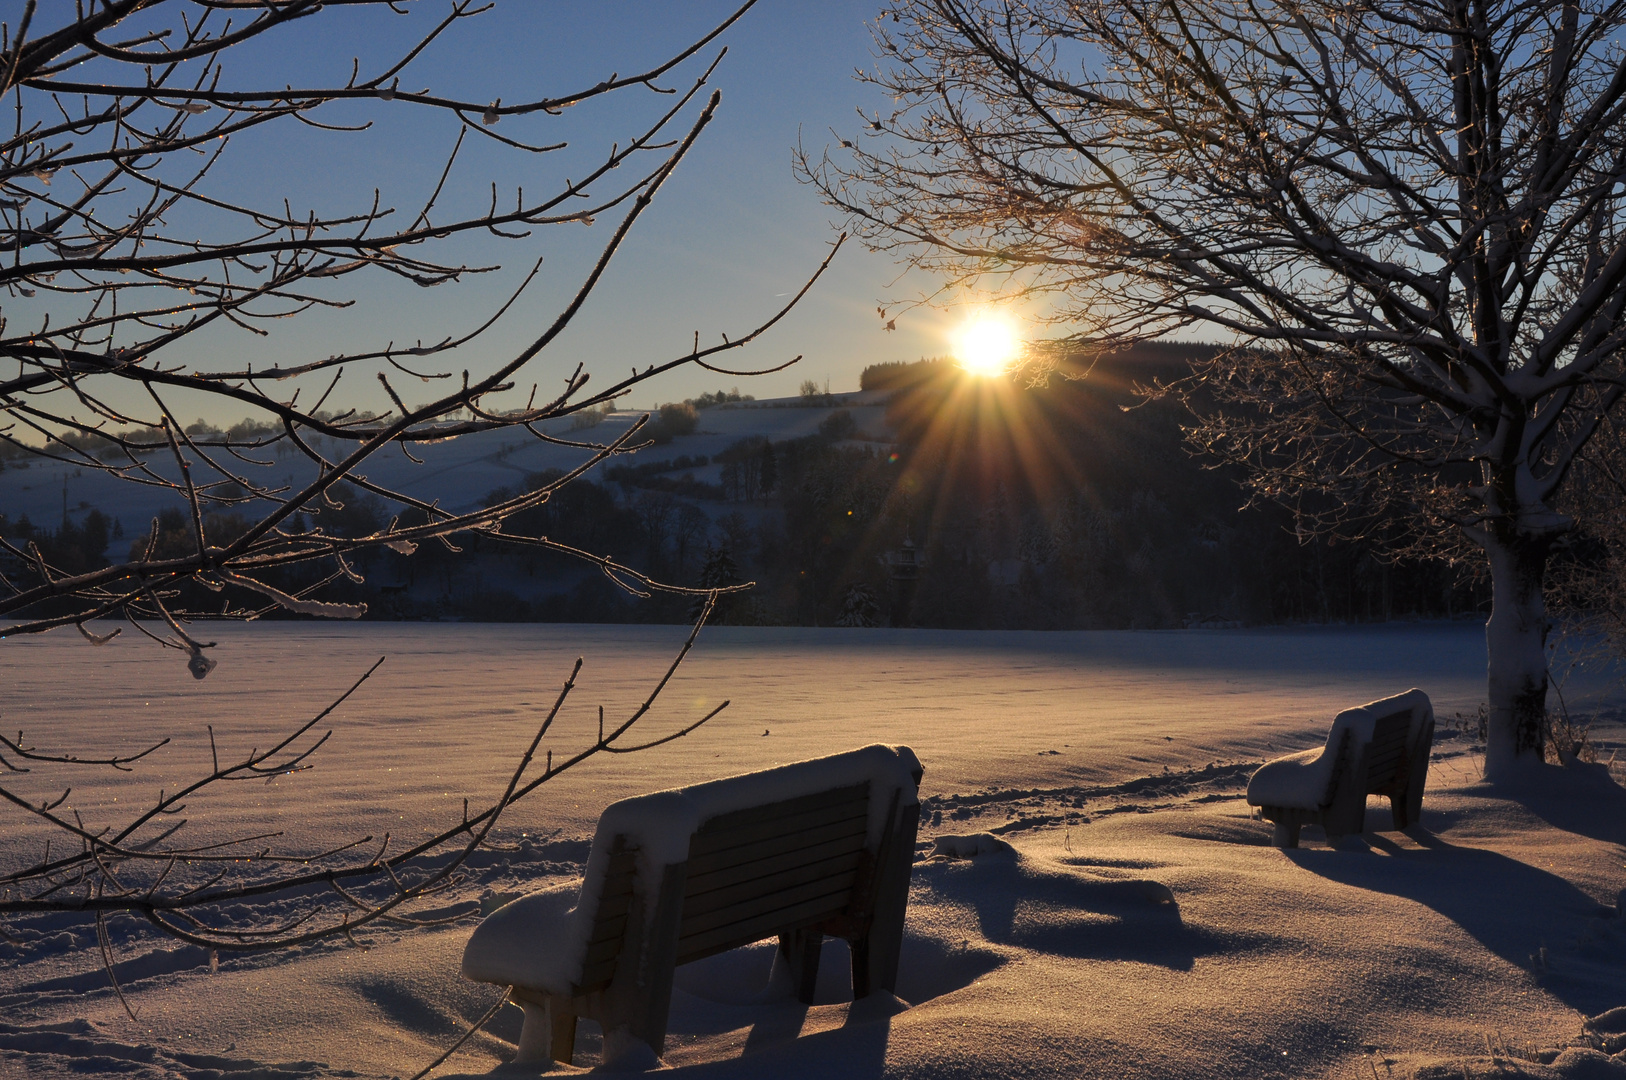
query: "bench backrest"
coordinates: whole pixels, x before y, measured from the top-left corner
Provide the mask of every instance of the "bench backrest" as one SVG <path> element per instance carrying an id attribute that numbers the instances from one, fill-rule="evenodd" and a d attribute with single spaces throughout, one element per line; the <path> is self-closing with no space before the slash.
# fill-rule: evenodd
<path id="1" fill-rule="evenodd" d="M 1374 723 L 1372 737 L 1367 747 L 1365 789 L 1366 794 L 1384 793 L 1399 780 L 1403 779 L 1407 764 L 1409 747 L 1408 742 L 1412 724 L 1412 711 L 1408 709 L 1379 717 Z"/>
<path id="2" fill-rule="evenodd" d="M 836 917 L 848 911 L 865 859 L 871 785 L 863 783 L 708 820 L 691 841 L 676 962 L 683 964 L 762 939 L 784 927 Z"/>

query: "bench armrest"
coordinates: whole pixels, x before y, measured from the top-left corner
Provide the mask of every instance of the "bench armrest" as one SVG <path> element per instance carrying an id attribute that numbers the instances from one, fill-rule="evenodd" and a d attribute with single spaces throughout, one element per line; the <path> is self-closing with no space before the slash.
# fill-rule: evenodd
<path id="1" fill-rule="evenodd" d="M 1320 746 L 1268 762 L 1255 772 L 1248 783 L 1246 797 L 1249 805 L 1318 810 L 1327 804 L 1337 755 Z"/>
<path id="2" fill-rule="evenodd" d="M 579 912 L 580 885 L 568 883 L 522 896 L 487 916 L 472 934 L 463 955 L 462 975 L 472 980 L 526 988 L 569 996 L 579 981 L 593 914 Z"/>

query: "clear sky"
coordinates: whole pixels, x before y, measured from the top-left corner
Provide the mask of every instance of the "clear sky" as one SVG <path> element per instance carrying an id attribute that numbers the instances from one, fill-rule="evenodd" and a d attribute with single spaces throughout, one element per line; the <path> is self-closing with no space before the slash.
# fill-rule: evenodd
<path id="1" fill-rule="evenodd" d="M 784 302 L 816 267 L 835 235 L 831 211 L 792 175 L 792 150 L 799 139 L 814 154 L 863 128 L 855 108 L 886 107 L 853 73 L 873 63 L 867 20 L 877 16 L 873 3 L 763 1 L 720 39 L 729 51 L 710 83 L 723 94 L 717 118 L 634 232 L 588 306 L 529 376 L 548 390 L 579 360 L 606 376 L 682 355 L 698 330 L 703 344 L 743 333 Z M 496 332 L 438 367 L 474 369 L 498 362 L 536 336 L 577 282 L 615 226 L 607 219 L 593 226 L 554 227 L 516 245 L 485 238 L 456 248 L 470 262 L 502 261 L 503 272 L 465 284 L 426 290 L 382 275 L 344 279 L 356 307 L 278 322 L 264 340 L 231 328 L 190 343 L 184 358 L 200 363 L 295 363 L 383 343 L 438 340 L 483 319 L 539 253 L 545 253 L 544 276 Z M 486 100 L 499 93 L 509 102 L 580 89 L 609 75 L 646 69 L 702 36 L 736 7 L 738 1 L 562 3 L 502 0 L 495 11 L 461 25 L 403 77 L 403 86 Z M 287 123 L 259 142 L 239 136 L 207 189 L 229 197 L 323 211 L 364 208 L 377 184 L 385 203 L 412 213 L 433 186 L 458 127 L 451 119 L 393 102 L 335 105 L 320 115 L 330 121 L 368 116 L 372 130 L 345 136 Z M 850 242 L 812 294 L 759 344 L 720 361 L 730 367 L 770 366 L 801 353 L 806 359 L 786 372 L 740 380 L 694 370 L 669 374 L 623 402 L 642 407 L 732 385 L 761 398 L 794 394 L 804 378 L 851 390 L 865 365 L 947 353 L 950 316 L 917 313 L 884 332 L 877 301 L 918 292 L 891 261 Z M 501 198 L 552 188 L 636 133 L 673 100 L 634 87 L 549 117 L 507 118 L 492 130 L 516 139 L 572 142 L 568 150 L 541 156 L 519 155 L 474 138 L 451 175 L 442 205 L 448 211 L 482 206 L 495 180 Z M 357 56 L 364 77 L 446 11 L 446 4 L 423 3 L 404 18 L 333 8 L 228 61 L 222 89 L 342 82 Z M 370 374 L 345 381 L 344 405 L 387 406 Z M 685 88 L 718 51 L 715 45 L 662 81 Z M 402 388 L 408 402 L 426 399 L 434 388 Z M 0 12 L 14 26 L 17 4 L 3 0 Z"/>

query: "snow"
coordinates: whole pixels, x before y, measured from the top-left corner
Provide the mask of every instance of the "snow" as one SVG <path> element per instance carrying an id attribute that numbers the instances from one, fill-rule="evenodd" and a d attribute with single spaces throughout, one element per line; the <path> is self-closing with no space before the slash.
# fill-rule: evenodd
<path id="1" fill-rule="evenodd" d="M 892 806 L 890 791 L 900 791 L 900 805 L 916 805 L 914 775 L 921 767 L 910 748 L 874 745 L 843 753 L 619 801 L 606 808 L 600 818 L 575 905 L 569 909 L 558 887 L 523 896 L 489 916 L 471 936 L 460 968 L 465 978 L 568 995 L 578 981 L 598 904 L 599 892 L 618 836 L 639 852 L 635 887 L 644 894 L 644 910 L 652 915 L 656 907 L 654 894 L 666 867 L 687 860 L 691 838 L 705 822 L 725 814 L 862 783 L 884 796 L 870 799 L 867 844 L 873 850 L 880 844 Z"/>
<path id="2" fill-rule="evenodd" d="M 329 943 L 271 955 L 206 957 L 121 916 L 108 926 L 133 1021 L 106 985 L 91 923 L 62 916 L 12 918 L 0 943 L 0 1076 L 212 1080 L 408 1077 L 437 1057 L 500 997 L 501 989 L 459 977 L 460 962 L 478 917 L 515 895 L 549 888 L 561 913 L 573 905 L 599 815 L 616 800 L 883 741 L 912 746 L 924 767 L 922 818 L 897 1001 L 848 1002 L 844 944 L 827 942 L 814 1005 L 802 1007 L 775 976 L 772 942 L 737 950 L 677 970 L 665 1066 L 693 1080 L 988 1077 L 1238 1078 L 1515 1077 L 1573 1080 L 1622 1072 L 1626 1001 L 1626 794 L 1600 768 L 1551 770 L 1516 797 L 1479 781 L 1479 758 L 1453 720 L 1483 700 L 1484 628 L 1462 623 L 1386 627 L 1069 634 L 708 628 L 651 719 L 648 737 L 674 730 L 728 697 L 734 702 L 713 724 L 647 754 L 588 763 L 515 806 L 497 836 L 508 848 L 473 859 L 458 887 L 427 902 L 461 921 L 423 933 L 380 927 L 357 935 L 365 949 Z M 244 750 L 318 710 L 382 653 L 390 659 L 327 723 L 336 730 L 313 770 L 196 799 L 186 812 L 201 839 L 240 825 L 286 829 L 306 846 L 387 828 L 402 845 L 503 784 L 577 654 L 588 663 L 547 744 L 566 751 L 639 702 L 683 636 L 678 627 L 439 626 L 351 623 L 206 627 L 221 666 L 195 683 L 181 657 L 123 637 L 98 650 L 63 634 L 0 644 L 1 721 L 50 747 L 176 739 L 128 776 L 7 774 L 5 785 L 36 800 L 74 783 L 72 804 L 94 824 L 208 763 L 207 722 L 227 747 Z M 1405 685 L 1427 691 L 1439 722 L 1421 831 L 1394 833 L 1383 803 L 1368 809 L 1369 832 L 1333 850 L 1308 826 L 1300 849 L 1279 851 L 1243 801 L 1246 778 L 1262 759 L 1323 745 L 1330 715 Z M 1591 734 L 1606 760 L 1624 736 L 1613 674 L 1586 668 L 1563 687 L 1571 716 L 1601 715 Z M 433 1076 L 485 1076 L 514 1054 L 520 1010 L 507 1007 Z M 37 854 L 44 834 L 8 815 L 0 829 L 0 862 Z M 584 1023 L 575 1067 L 599 1061 L 601 1036 Z"/>
<path id="3" fill-rule="evenodd" d="M 470 937 L 462 957 L 461 972 L 464 978 L 507 986 L 516 985 L 567 996 L 578 979 L 595 912 L 597 890 L 585 885 L 598 882 L 590 862 L 582 884 L 569 882 L 523 895 L 488 915 Z"/>
<path id="4" fill-rule="evenodd" d="M 988 832 L 962 835 L 944 834 L 934 837 L 928 858 L 967 859 L 989 855 L 1015 855 L 1015 849 L 1007 842 Z"/>
<path id="5" fill-rule="evenodd" d="M 1247 800 L 1251 805 L 1316 810 L 1326 804 L 1340 745 L 1348 731 L 1355 747 L 1371 742 L 1374 725 L 1378 719 L 1409 709 L 1412 715 L 1406 746 L 1411 747 L 1424 729 L 1433 723 L 1433 711 L 1428 696 L 1421 690 L 1414 688 L 1406 692 L 1343 711 L 1335 716 L 1324 745 L 1319 751 L 1307 750 L 1268 762 L 1253 775 L 1247 787 Z"/>
<path id="6" fill-rule="evenodd" d="M 901 791 L 900 805 L 916 805 L 914 774 L 922 767 L 910 747 L 873 744 L 852 751 L 799 762 L 624 800 L 609 806 L 600 817 L 588 866 L 589 873 L 606 860 L 614 836 L 623 835 L 639 848 L 640 874 L 657 881 L 662 868 L 686 860 L 691 836 L 708 820 L 728 813 L 862 783 L 889 794 L 869 802 L 867 845 L 877 847 L 887 824 L 891 789 Z"/>

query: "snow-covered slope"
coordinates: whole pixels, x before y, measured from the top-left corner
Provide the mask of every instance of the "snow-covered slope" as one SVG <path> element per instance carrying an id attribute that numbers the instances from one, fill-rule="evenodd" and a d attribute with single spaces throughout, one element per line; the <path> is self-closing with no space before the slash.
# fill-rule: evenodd
<path id="1" fill-rule="evenodd" d="M 474 507 L 494 488 L 520 485 L 527 474 L 552 468 L 573 469 L 592 452 L 542 441 L 522 429 L 483 433 L 445 442 L 412 447 L 415 463 L 398 449 L 385 449 L 356 471 L 373 481 L 460 512 Z M 149 519 L 165 507 L 184 508 L 184 498 L 173 490 L 125 482 L 93 468 L 36 458 L 24 469 L 11 462 L 0 474 L 0 512 L 15 520 L 26 514 L 34 524 L 53 528 L 66 510 L 76 519 L 93 507 L 121 522 L 126 533 L 144 533 Z M 885 434 L 883 395 L 875 393 L 830 394 L 828 404 L 808 405 L 801 398 L 737 403 L 702 410 L 697 432 L 616 460 L 622 463 L 714 455 L 740 439 L 756 435 L 778 441 L 812 435 L 835 408 L 849 409 L 860 432 Z M 270 488 L 307 480 L 313 472 L 294 456 L 255 451 L 247 456 L 272 463 L 264 468 L 248 466 L 224 454 L 218 460 Z M 645 413 L 622 410 L 589 429 L 572 431 L 568 420 L 546 425 L 547 434 L 578 442 L 610 443 Z M 156 473 L 172 478 L 179 475 L 168 453 L 152 455 L 147 462 Z M 222 479 L 197 463 L 193 475 L 200 483 Z M 331 444 L 321 441 L 324 452 L 332 454 Z"/>

